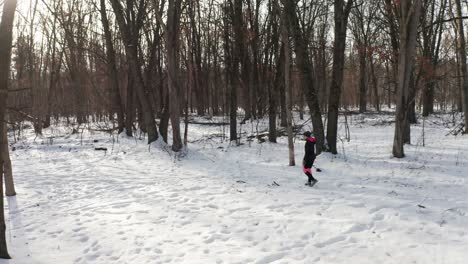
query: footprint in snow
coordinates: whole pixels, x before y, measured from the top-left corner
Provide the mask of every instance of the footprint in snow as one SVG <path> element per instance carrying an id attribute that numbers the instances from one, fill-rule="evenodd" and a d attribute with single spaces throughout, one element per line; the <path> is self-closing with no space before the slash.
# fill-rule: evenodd
<path id="1" fill-rule="evenodd" d="M 268 255 L 264 257 L 256 262 L 254 263 L 259 264 L 266 264 L 271 263 L 277 261 L 281 259 L 285 256 L 286 256 L 286 253 L 276 253 L 274 254 Z"/>
<path id="2" fill-rule="evenodd" d="M 366 230 L 369 230 L 369 226 L 364 224 L 354 224 L 350 229 L 345 232 L 345 234 L 355 233 L 360 232 L 362 232 Z"/>
<path id="3" fill-rule="evenodd" d="M 343 236 L 338 236 L 333 238 L 332 238 L 325 241 L 324 242 L 315 244 L 316 247 L 321 248 L 337 243 L 345 240 L 345 237 Z"/>

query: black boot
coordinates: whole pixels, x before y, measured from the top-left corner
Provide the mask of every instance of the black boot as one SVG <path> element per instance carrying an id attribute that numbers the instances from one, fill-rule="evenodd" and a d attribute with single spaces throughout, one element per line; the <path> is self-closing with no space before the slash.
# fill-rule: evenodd
<path id="1" fill-rule="evenodd" d="M 312 187 L 319 181 L 315 179 L 314 178 L 311 182 L 310 181 L 308 185 L 311 187 Z"/>
<path id="2" fill-rule="evenodd" d="M 316 184 L 317 180 L 314 178 L 310 172 L 307 172 L 306 174 L 308 177 L 308 182 L 304 185 L 307 185 L 311 187 L 312 187 Z"/>

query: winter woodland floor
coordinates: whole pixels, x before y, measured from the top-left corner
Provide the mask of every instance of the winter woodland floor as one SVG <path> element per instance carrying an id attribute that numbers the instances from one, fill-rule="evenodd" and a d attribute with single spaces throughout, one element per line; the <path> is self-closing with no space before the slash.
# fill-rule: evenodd
<path id="1" fill-rule="evenodd" d="M 351 142 L 339 143 L 339 155 L 322 154 L 315 163 L 324 171 L 314 173 L 320 182 L 313 189 L 303 185 L 306 180 L 299 166 L 289 168 L 286 138 L 281 138 L 278 144 L 250 142 L 236 148 L 209 135 L 222 132 L 221 127 L 193 125 L 189 127 L 190 141 L 188 155 L 178 160 L 159 143 L 148 146 L 145 141 L 97 132 L 71 133 L 71 128 L 57 127 L 45 131 L 43 138 L 35 138 L 32 129 L 25 131 L 25 136 L 13 144 L 12 157 L 18 196 L 6 199 L 7 238 L 13 259 L 0 264 L 89 264 L 202 263 L 370 263 L 413 263 L 462 264 L 468 261 L 468 136 L 445 136 L 451 130 L 450 115 L 433 116 L 425 123 L 425 147 L 422 146 L 422 123 L 412 127 L 412 145 L 406 147 L 407 158 L 399 160 L 391 157 L 394 125 L 386 123 L 394 117 L 382 115 L 357 115 L 350 118 Z M 300 165 L 303 153 L 303 140 L 296 139 L 296 162 Z M 243 131 L 252 132 L 258 123 L 242 126 Z M 107 147 L 108 151 L 95 151 L 94 147 Z M 265 119 L 258 124 L 260 128 L 268 124 Z"/>

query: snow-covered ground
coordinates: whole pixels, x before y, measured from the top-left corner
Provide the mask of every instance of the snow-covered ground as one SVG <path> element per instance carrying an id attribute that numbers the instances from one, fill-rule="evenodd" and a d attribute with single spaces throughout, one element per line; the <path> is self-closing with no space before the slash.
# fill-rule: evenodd
<path id="1" fill-rule="evenodd" d="M 397 263 L 433 263 L 460 264 L 468 262 L 468 136 L 447 136 L 449 116 L 432 117 L 425 123 L 425 146 L 422 146 L 422 124 L 412 128 L 413 145 L 406 147 L 407 159 L 393 159 L 391 154 L 394 126 L 383 121 L 393 120 L 392 116 L 372 115 L 350 116 L 351 142 L 339 142 L 340 155 L 321 154 L 315 163 L 324 171 L 314 173 L 320 182 L 313 188 L 304 186 L 306 179 L 299 166 L 289 168 L 286 138 L 281 138 L 278 144 L 247 142 L 244 137 L 242 146 L 236 147 L 211 135 L 222 133 L 222 127 L 193 125 L 189 127 L 190 142 L 187 156 L 177 159 L 160 143 L 147 146 L 144 140 L 86 131 L 82 134 L 71 134 L 71 129 L 61 127 L 47 130 L 43 138 L 35 138 L 32 130 L 27 130 L 24 137 L 13 145 L 12 157 L 18 196 L 6 199 L 7 238 L 13 259 L 0 264 L 75 264 L 218 263 Z M 298 137 L 296 141 L 296 162 L 300 165 L 303 153 L 303 141 Z M 258 123 L 243 125 L 242 130 L 248 132 L 256 129 Z M 96 151 L 94 147 L 107 147 L 108 152 Z M 261 129 L 267 124 L 266 120 L 258 124 Z M 54 135 L 53 143 L 46 137 Z"/>

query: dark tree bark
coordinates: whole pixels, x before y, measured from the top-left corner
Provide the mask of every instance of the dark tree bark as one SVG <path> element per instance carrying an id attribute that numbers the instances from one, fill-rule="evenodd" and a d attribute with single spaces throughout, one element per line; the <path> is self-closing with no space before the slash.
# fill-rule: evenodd
<path id="1" fill-rule="evenodd" d="M 10 157 L 8 141 L 7 134 L 7 130 L 6 117 L 8 116 L 4 116 L 5 122 L 3 122 L 4 130 L 3 129 L 3 134 L 0 134 L 3 138 L 2 144 L 0 144 L 1 147 L 0 150 L 3 162 L 3 172 L 5 183 L 5 195 L 8 196 L 15 196 L 16 192 L 14 182 L 12 167 L 12 163 Z M 1 122 L 0 125 L 2 125 Z"/>
<path id="2" fill-rule="evenodd" d="M 436 3 L 436 1 L 424 0 L 422 5 L 423 7 L 422 23 L 421 28 L 422 42 L 423 67 L 423 77 L 425 81 L 422 96 L 423 112 L 423 116 L 428 116 L 434 112 L 434 100 L 436 81 L 435 70 L 439 63 L 439 56 L 443 30 L 442 23 L 435 23 L 433 22 L 443 20 L 447 5 L 448 0 L 443 0 L 439 3 Z M 436 6 L 438 6 L 438 12 L 436 15 Z"/>
<path id="3" fill-rule="evenodd" d="M 393 101 L 393 96 L 392 89 L 389 87 L 393 86 L 393 91 L 397 92 L 398 88 L 398 60 L 399 48 L 398 27 L 397 18 L 395 13 L 397 8 L 396 5 L 396 1 L 389 0 L 385 0 L 385 10 L 384 14 L 386 17 L 390 35 L 390 41 L 392 50 L 390 58 L 391 68 L 392 70 L 390 75 L 389 64 L 386 65 L 387 75 L 390 81 L 391 86 L 389 86 L 388 93 L 388 107 L 390 108 Z M 394 77 L 390 79 L 390 76 Z"/>
<path id="4" fill-rule="evenodd" d="M 126 114 L 125 125 L 126 135 L 130 137 L 134 136 L 133 135 L 133 126 L 136 116 L 136 111 L 135 113 L 136 106 L 135 102 L 137 101 L 135 94 L 133 78 L 131 74 L 129 74 L 127 79 L 126 104 Z"/>
<path id="5" fill-rule="evenodd" d="M 250 92 L 252 113 L 254 118 L 263 116 L 264 106 L 265 102 L 263 94 L 263 86 L 260 80 L 260 47 L 260 32 L 259 25 L 260 21 L 261 1 L 255 1 L 255 7 L 254 9 L 251 0 L 247 0 L 249 13 L 250 28 L 254 35 L 251 41 L 252 59 L 250 74 Z"/>
<path id="6" fill-rule="evenodd" d="M 404 144 L 411 144 L 411 124 L 416 124 L 417 122 L 416 111 L 416 99 L 417 85 L 418 81 L 415 75 L 415 74 L 414 70 L 411 74 L 409 85 L 408 102 L 408 107 L 407 111 L 408 113 L 407 122 L 405 123 L 404 138 Z"/>
<path id="7" fill-rule="evenodd" d="M 183 147 L 180 130 L 180 102 L 181 94 L 179 80 L 179 61 L 178 63 L 180 21 L 181 9 L 181 0 L 169 0 L 168 15 L 166 26 L 166 44 L 167 58 L 168 80 L 168 84 L 170 103 L 170 116 L 173 134 L 173 139 L 172 150 L 176 152 L 180 151 Z"/>
<path id="8" fill-rule="evenodd" d="M 466 52 L 466 44 L 464 28 L 463 21 L 462 19 L 457 19 L 456 26 L 457 24 L 458 38 L 458 52 L 460 60 L 460 66 L 462 78 L 462 94 L 464 118 L 464 125 L 465 123 L 464 129 L 465 133 L 468 133 L 468 78 Z M 457 17 L 462 17 L 462 8 L 460 0 L 454 0 L 456 5 L 456 11 Z"/>
<path id="9" fill-rule="evenodd" d="M 283 44 L 280 46 L 279 56 L 276 63 L 276 72 L 273 84 L 271 85 L 270 92 L 270 133 L 269 132 L 270 141 L 276 143 L 276 118 L 277 112 L 276 114 L 276 109 L 278 109 L 278 97 L 281 96 L 279 92 L 279 88 L 285 91 L 284 86 L 285 88 L 284 79 L 285 81 L 284 74 L 284 49 Z M 287 123 L 286 115 L 286 106 L 283 107 L 285 108 L 280 110 L 285 112 L 282 114 Z M 287 100 L 283 99 L 285 106 Z"/>
<path id="10" fill-rule="evenodd" d="M 408 124 L 408 108 L 410 104 L 410 81 L 413 68 L 417 37 L 417 28 L 421 12 L 421 0 L 401 0 L 400 5 L 400 12 L 401 16 L 400 21 L 400 28 L 398 68 L 398 83 L 397 100 L 396 119 L 394 140 L 393 147 L 393 156 L 397 158 L 402 158 L 405 156 L 404 152 L 405 134 L 407 134 Z"/>
<path id="11" fill-rule="evenodd" d="M 289 166 L 295 166 L 294 147 L 292 125 L 292 112 L 291 97 L 290 74 L 290 61 L 291 55 L 290 48 L 288 24 L 289 24 L 288 17 L 286 13 L 288 9 L 284 9 L 281 16 L 281 36 L 282 46 L 284 50 L 284 76 L 285 96 L 286 104 L 287 126 L 288 143 L 289 155 Z"/>
<path id="12" fill-rule="evenodd" d="M 13 28 L 13 24 L 17 1 L 15 0 L 5 0 L 3 3 L 3 10 L 0 25 L 0 123 L 0 150 L 2 150 L 9 143 L 4 140 L 8 138 L 5 136 L 6 132 L 4 122 L 6 122 L 5 118 L 6 114 L 6 107 L 8 92 L 9 77 L 11 57 Z M 10 257 L 7 249 L 6 236 L 6 230 L 4 210 L 3 185 L 4 164 L 6 159 L 3 151 L 0 151 L 0 259 L 10 259 Z"/>
<path id="13" fill-rule="evenodd" d="M 164 106 L 160 123 L 160 131 L 161 135 L 163 138 L 164 142 L 168 143 L 168 130 L 170 115 L 170 109 L 169 96 L 168 94 L 165 96 L 164 103 L 165 101 Z"/>
<path id="14" fill-rule="evenodd" d="M 337 141 L 338 117 L 342 87 L 344 70 L 346 39 L 347 26 L 349 14 L 354 0 L 349 0 L 346 2 L 343 0 L 334 0 L 334 13 L 335 11 L 334 20 L 335 24 L 334 35 L 335 38 L 333 46 L 333 64 L 328 109 L 327 138 L 328 148 L 333 154 L 337 154 L 337 149 L 336 145 Z"/>
<path id="15" fill-rule="evenodd" d="M 324 144 L 324 134 L 322 116 L 320 106 L 318 99 L 318 94 L 316 89 L 314 79 L 312 75 L 313 71 L 310 60 L 309 49 L 308 45 L 300 26 L 296 11 L 296 5 L 295 1 L 288 1 L 284 0 L 283 3 L 291 32 L 294 42 L 294 46 L 296 57 L 296 61 L 299 71 L 302 90 L 303 90 L 311 113 L 311 117 L 315 136 L 317 140 L 316 150 L 319 155 L 322 152 Z"/>
<path id="16" fill-rule="evenodd" d="M 228 85 L 227 101 L 229 106 L 230 116 L 230 141 L 238 141 L 237 134 L 237 90 L 240 86 L 240 76 L 239 72 L 240 64 L 240 54 L 239 52 L 242 46 L 242 42 L 239 38 L 239 34 L 242 35 L 242 23 L 238 21 L 242 19 L 242 0 L 234 0 L 234 5 L 230 0 L 226 7 L 227 11 L 230 15 L 232 27 L 229 23 L 226 17 L 225 24 L 225 41 L 226 63 L 229 77 Z M 234 31 L 234 45 L 230 44 L 231 40 L 231 32 Z"/>
<path id="17" fill-rule="evenodd" d="M 129 66 L 129 70 L 135 85 L 134 86 L 139 103 L 140 102 L 144 126 L 148 134 L 148 145 L 158 139 L 158 132 L 153 111 L 148 96 L 148 94 L 143 81 L 140 64 L 138 61 L 138 30 L 140 26 L 144 10 L 140 10 L 136 20 L 133 25 L 125 19 L 124 10 L 119 0 L 111 0 L 112 5 L 125 47 L 127 62 Z M 143 8 L 144 2 L 140 2 L 140 8 Z"/>
<path id="18" fill-rule="evenodd" d="M 286 108 L 285 91 L 284 82 L 281 82 L 281 83 L 279 86 L 280 107 L 280 126 L 282 127 L 287 127 Z M 282 77 L 282 72 L 281 74 L 281 79 L 285 79 L 283 78 Z"/>
<path id="19" fill-rule="evenodd" d="M 280 69 L 284 69 L 284 48 L 279 46 L 278 40 L 279 36 L 277 21 L 278 16 L 279 18 L 277 7 L 278 9 L 277 3 L 270 0 L 268 5 L 269 11 L 272 14 L 269 23 L 268 28 L 271 33 L 270 39 L 271 47 L 270 51 L 266 51 L 266 53 L 271 52 L 268 56 L 269 58 L 265 63 L 265 67 L 268 67 L 268 71 L 271 75 L 275 72 L 274 80 L 271 82 L 271 78 L 267 78 L 268 92 L 269 116 L 269 141 L 275 143 L 277 142 L 277 127 L 278 103 L 280 95 L 279 91 L 279 87 L 283 86 L 283 82 L 284 78 L 282 76 L 283 71 Z M 276 62 L 273 62 L 273 56 L 279 54 L 277 57 Z"/>
<path id="20" fill-rule="evenodd" d="M 234 33 L 235 55 L 233 58 L 233 63 L 236 73 L 240 68 L 240 72 L 236 75 L 238 76 L 235 81 L 238 91 L 241 91 L 240 98 L 244 99 L 239 103 L 244 106 L 245 116 L 241 123 L 244 123 L 252 118 L 252 108 L 251 79 L 251 62 L 248 55 L 248 46 L 245 32 L 247 31 L 244 21 L 243 0 L 233 0 L 234 3 L 232 15 L 233 14 L 232 20 Z"/>
<path id="21" fill-rule="evenodd" d="M 112 36 L 107 15 L 105 0 L 100 0 L 100 8 L 101 20 L 103 27 L 106 46 L 107 67 L 109 80 L 111 86 L 114 94 L 114 103 L 115 111 L 117 114 L 118 128 L 118 132 L 121 133 L 125 127 L 124 115 L 122 99 L 120 90 L 119 86 L 119 82 L 115 52 L 113 43 Z"/>
<path id="22" fill-rule="evenodd" d="M 359 60 L 359 113 L 363 113 L 367 111 L 367 77 L 367 58 L 365 49 L 365 43 L 364 46 L 360 48 L 358 52 Z"/>
<path id="23" fill-rule="evenodd" d="M 49 88 L 47 94 L 46 116 L 45 117 L 44 128 L 48 128 L 51 124 L 51 120 L 54 103 L 56 100 L 55 95 L 57 92 L 57 86 L 59 79 L 61 69 L 62 65 L 62 59 L 64 54 L 63 50 L 59 52 L 60 54 L 58 57 L 58 59 L 56 58 L 57 48 L 55 44 L 57 40 L 57 16 L 54 17 L 52 24 L 51 40 L 50 44 L 52 51 L 50 58 L 50 69 L 49 84 Z M 54 0 L 53 5 L 56 8 L 56 1 Z"/>
<path id="24" fill-rule="evenodd" d="M 373 58 L 373 54 L 369 54 L 369 58 L 370 70 L 372 85 L 374 101 L 374 106 L 377 112 L 380 112 L 380 96 L 378 86 L 378 80 L 375 71 L 375 63 Z"/>

